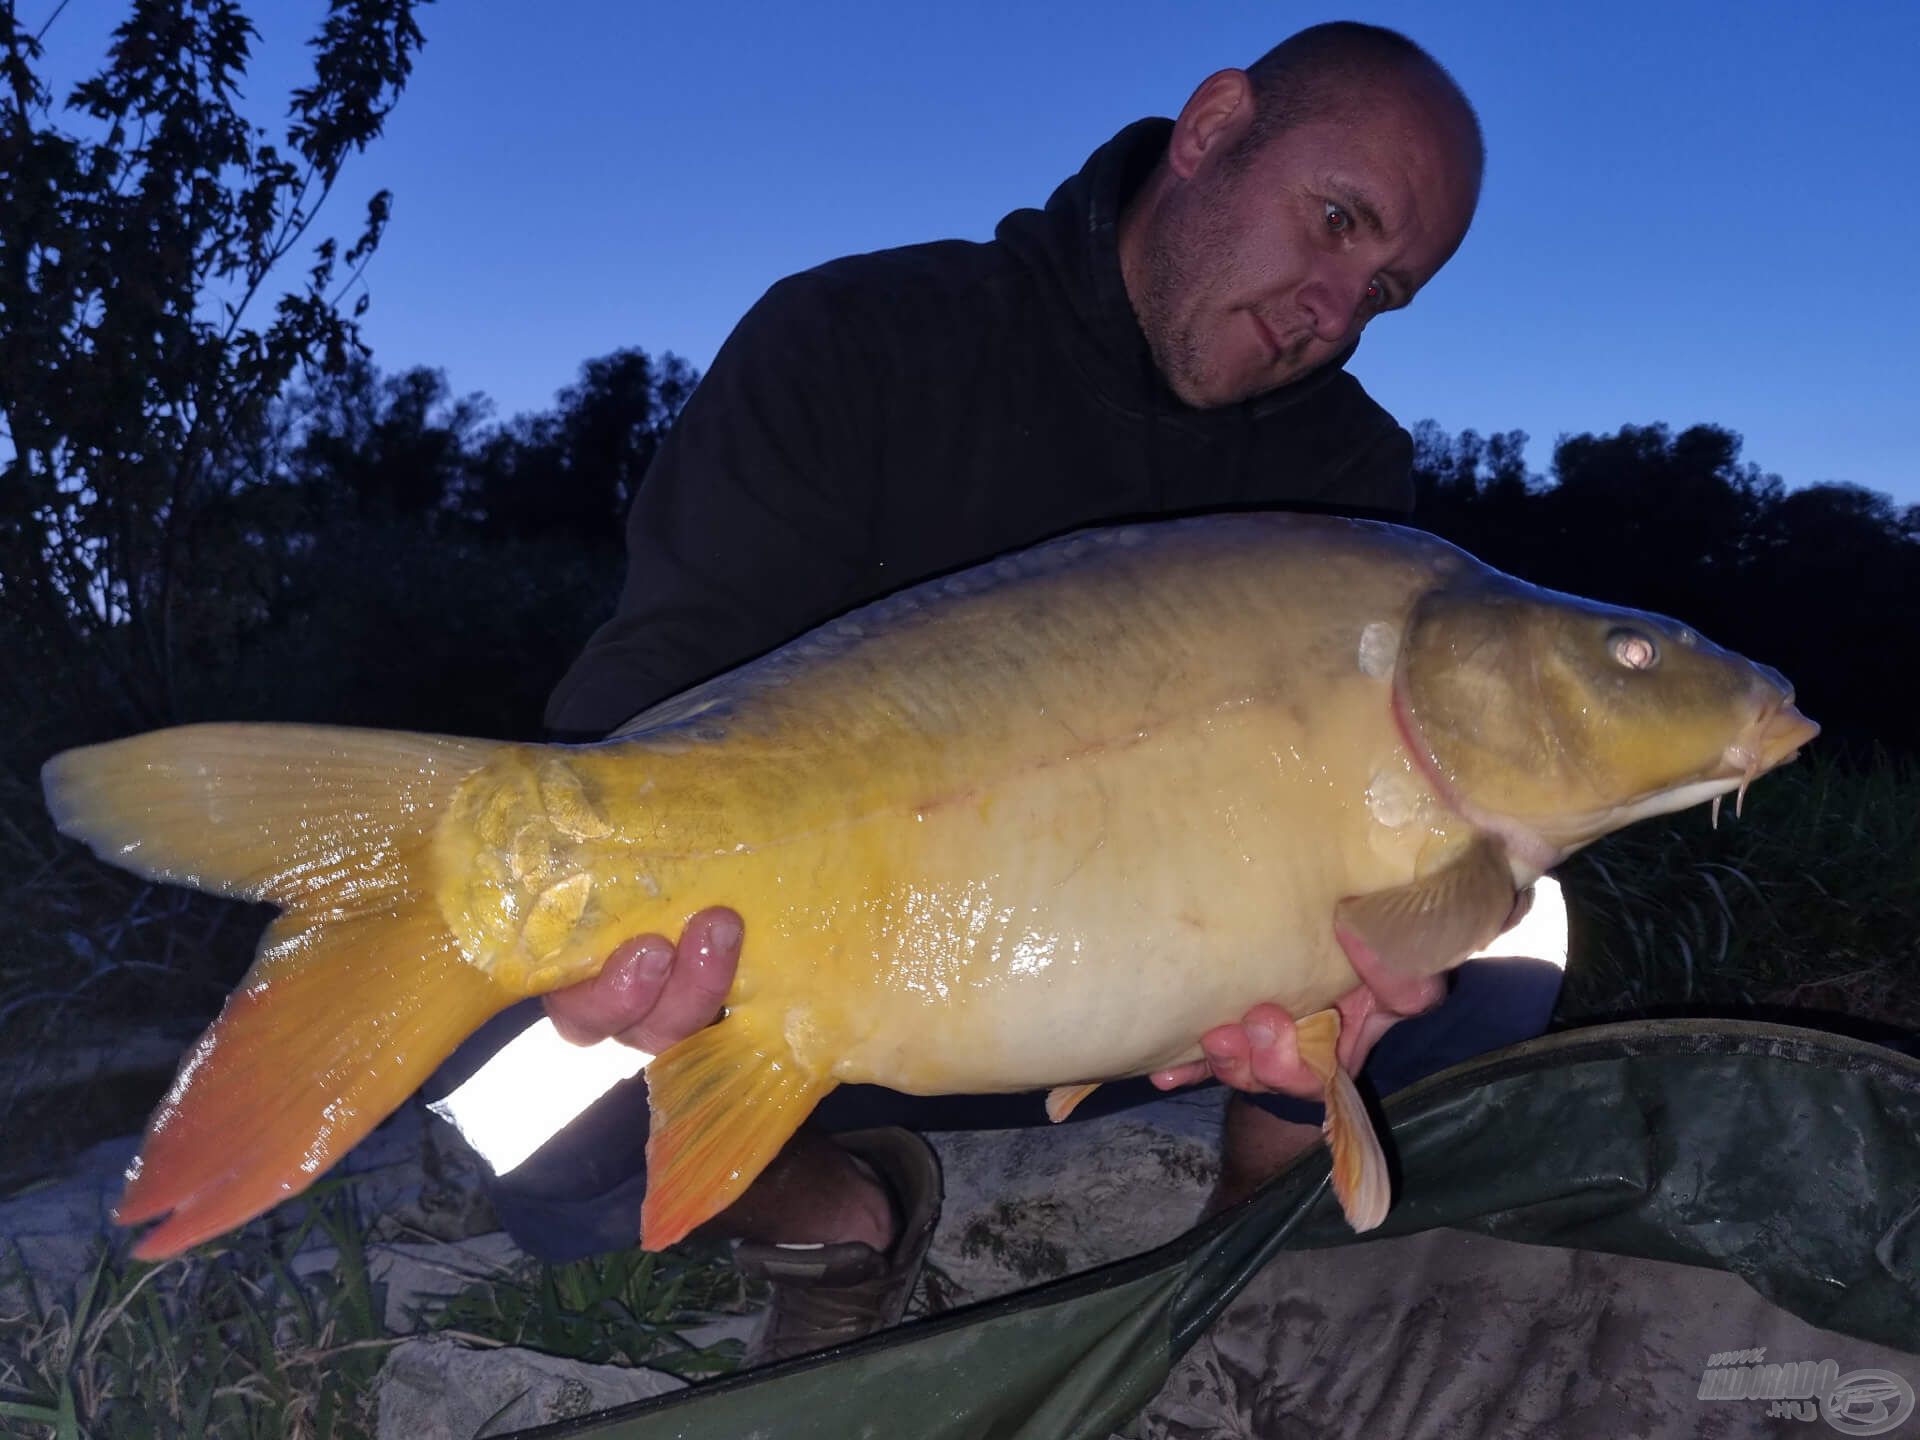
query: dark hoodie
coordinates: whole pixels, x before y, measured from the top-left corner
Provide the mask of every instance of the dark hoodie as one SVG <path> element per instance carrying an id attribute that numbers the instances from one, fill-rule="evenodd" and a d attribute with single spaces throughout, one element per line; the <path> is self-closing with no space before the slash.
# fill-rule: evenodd
<path id="1" fill-rule="evenodd" d="M 1039 209 L 1010 213 L 988 243 L 946 241 L 842 259 L 778 282 L 739 323 L 690 399 L 641 485 L 628 524 L 628 572 L 617 612 L 593 637 L 550 699 L 546 722 L 558 738 L 594 739 L 653 703 L 784 642 L 848 608 L 931 576 L 1088 525 L 1230 506 L 1329 508 L 1399 518 L 1411 507 L 1410 438 L 1338 364 L 1245 404 L 1199 411 L 1178 401 L 1157 371 L 1124 289 L 1116 240 L 1121 210 L 1164 151 L 1172 122 L 1146 119 L 1119 133 Z"/>

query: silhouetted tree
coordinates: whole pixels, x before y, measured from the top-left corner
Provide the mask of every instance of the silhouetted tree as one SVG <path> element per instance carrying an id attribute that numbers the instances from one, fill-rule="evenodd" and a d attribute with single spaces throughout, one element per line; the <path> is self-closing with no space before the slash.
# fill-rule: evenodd
<path id="1" fill-rule="evenodd" d="M 616 542 L 636 488 L 699 377 L 685 361 L 669 352 L 656 361 L 643 350 L 628 348 L 585 362 L 576 383 L 561 390 L 556 411 L 517 419 L 484 447 L 476 462 L 470 502 L 490 534 L 522 536 L 566 534 L 592 546 Z"/>
<path id="2" fill-rule="evenodd" d="M 0 0 L 0 316 L 0 403 L 10 449 L 0 490 L 0 620 L 13 633 L 8 652 L 39 688 L 86 684 L 95 711 L 147 724 L 175 716 L 188 613 L 219 594 L 215 537 L 246 474 L 233 458 L 298 367 L 343 368 L 359 344 L 354 316 L 342 308 L 386 225 L 388 194 L 374 194 L 350 246 L 313 231 L 347 156 L 377 137 L 421 43 L 410 0 L 334 0 L 313 44 L 314 80 L 293 92 L 283 144 L 273 143 L 236 108 L 255 30 L 235 0 L 136 0 L 114 35 L 105 66 L 58 105 L 35 69 L 42 49 L 8 0 Z M 284 262 L 311 243 L 307 274 L 285 291 Z"/>
<path id="3" fill-rule="evenodd" d="M 1916 662 L 1920 662 L 1920 531 L 1914 509 L 1899 511 L 1888 496 L 1853 485 L 1821 484 L 1784 494 L 1762 515 L 1754 533 L 1755 571 L 1763 583 L 1749 592 L 1750 620 L 1766 632 L 1766 645 L 1792 660 L 1779 662 L 1815 713 L 1823 706 L 1842 737 L 1870 738 L 1904 748 L 1920 749 L 1920 708 L 1916 708 Z"/>
<path id="4" fill-rule="evenodd" d="M 1753 558 L 1752 542 L 1758 520 L 1782 494 L 1781 480 L 1739 460 L 1741 437 L 1720 427 L 1698 424 L 1675 435 L 1664 425 L 1625 426 L 1614 435 L 1564 437 L 1555 448 L 1552 485 L 1542 496 L 1545 524 L 1554 539 L 1561 584 L 1568 589 L 1666 613 L 1692 612 L 1687 618 L 1710 631 L 1726 611 L 1722 605 Z"/>
<path id="5" fill-rule="evenodd" d="M 299 438 L 286 464 L 323 512 L 336 502 L 350 505 L 357 514 L 425 517 L 457 507 L 467 486 L 488 405 L 480 396 L 453 397 L 443 372 L 419 366 L 396 375 L 383 376 L 363 358 L 336 375 L 327 376 L 301 396 L 296 406 Z"/>
<path id="6" fill-rule="evenodd" d="M 1518 429 L 1482 436 L 1472 428 L 1451 436 L 1430 419 L 1414 425 L 1415 522 L 1463 546 L 1490 564 L 1520 575 L 1530 575 L 1530 560 L 1537 548 L 1538 508 L 1531 503 L 1542 481 L 1526 469 L 1525 450 L 1529 437 Z"/>
<path id="7" fill-rule="evenodd" d="M 219 654 L 181 677 L 183 716 L 360 723 L 514 737 L 538 734 L 544 697 L 589 632 L 609 611 L 621 577 L 622 514 L 626 500 L 694 380 L 684 363 L 670 356 L 657 367 L 641 350 L 628 350 L 583 365 L 581 382 L 560 392 L 555 409 L 488 427 L 483 396 L 454 397 L 442 372 L 421 368 L 387 376 L 363 358 L 283 397 L 235 455 L 248 480 L 226 502 L 245 523 L 246 582 L 220 600 L 245 623 L 228 627 Z"/>

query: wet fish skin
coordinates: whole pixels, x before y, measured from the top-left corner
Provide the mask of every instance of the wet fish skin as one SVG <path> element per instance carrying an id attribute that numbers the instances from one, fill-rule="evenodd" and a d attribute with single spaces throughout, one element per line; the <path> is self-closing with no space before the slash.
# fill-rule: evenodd
<path id="1" fill-rule="evenodd" d="M 1197 1055 L 1199 1034 L 1267 999 L 1307 1017 L 1362 981 L 1385 995 L 1419 988 L 1498 932 L 1518 890 L 1576 848 L 1631 820 L 1740 789 L 1814 735 L 1781 678 L 1662 618 L 1544 591 L 1497 573 L 1436 538 L 1394 526 L 1302 516 L 1234 516 L 1092 532 L 883 600 L 650 712 L 605 745 L 544 747 L 296 727 L 190 727 L 66 754 L 46 767 L 55 819 L 116 864 L 284 906 L 254 968 L 158 1110 L 120 1212 L 126 1222 L 166 1215 L 143 1251 L 169 1254 L 298 1193 L 494 1010 L 594 974 L 617 942 L 721 902 L 740 909 L 751 932 L 724 1020 L 655 1061 L 645 1244 L 664 1244 L 730 1202 L 833 1085 L 862 1080 L 920 1093 L 1068 1087 L 1152 1071 Z M 1344 1196 L 1364 1188 L 1378 1154 L 1348 1135 Z M 1384 1206 L 1383 1167 L 1366 1209 Z"/>

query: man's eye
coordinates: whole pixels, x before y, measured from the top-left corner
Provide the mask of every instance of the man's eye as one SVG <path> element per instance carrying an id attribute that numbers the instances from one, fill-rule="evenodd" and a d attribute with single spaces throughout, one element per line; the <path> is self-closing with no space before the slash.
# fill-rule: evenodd
<path id="1" fill-rule="evenodd" d="M 1343 208 L 1332 202 L 1324 202 L 1324 216 L 1328 229 L 1335 234 L 1344 234 L 1352 228 L 1352 219 Z"/>
<path id="2" fill-rule="evenodd" d="M 1389 297 L 1385 287 L 1376 279 L 1370 282 L 1365 293 L 1366 302 L 1369 308 L 1377 311 L 1386 308 L 1389 303 Z"/>

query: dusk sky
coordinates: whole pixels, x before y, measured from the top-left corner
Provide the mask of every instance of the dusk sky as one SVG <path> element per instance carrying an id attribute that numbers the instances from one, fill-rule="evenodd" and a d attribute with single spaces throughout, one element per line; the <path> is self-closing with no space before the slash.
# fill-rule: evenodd
<path id="1" fill-rule="evenodd" d="M 1491 156 L 1481 210 L 1464 249 L 1411 308 L 1372 327 L 1351 368 L 1402 422 L 1528 431 L 1543 470 L 1555 435 L 1652 422 L 1719 422 L 1746 436 L 1745 457 L 1794 484 L 1850 480 L 1920 503 L 1920 286 L 1920 2 L 1867 3 L 1375 4 L 1365 7 L 1185 3 L 641 5 L 610 0 L 451 0 L 420 12 L 428 43 L 383 140 L 344 175 L 334 223 L 348 231 L 367 192 L 392 187 L 396 216 L 372 269 L 366 333 L 381 367 L 441 366 L 457 391 L 485 391 L 503 415 L 547 406 L 584 359 L 626 345 L 679 353 L 703 368 L 739 316 L 774 279 L 837 255 L 942 237 L 986 238 L 1006 210 L 1040 202 L 1117 128 L 1145 114 L 1172 115 L 1209 71 L 1248 62 L 1288 32 L 1327 18 L 1360 18 L 1406 30 L 1451 69 L 1480 110 Z M 251 91 L 283 95 L 320 5 L 251 5 L 265 35 Z M 115 0 L 75 0 L 47 38 L 51 52 L 91 46 L 125 8 Z"/>

